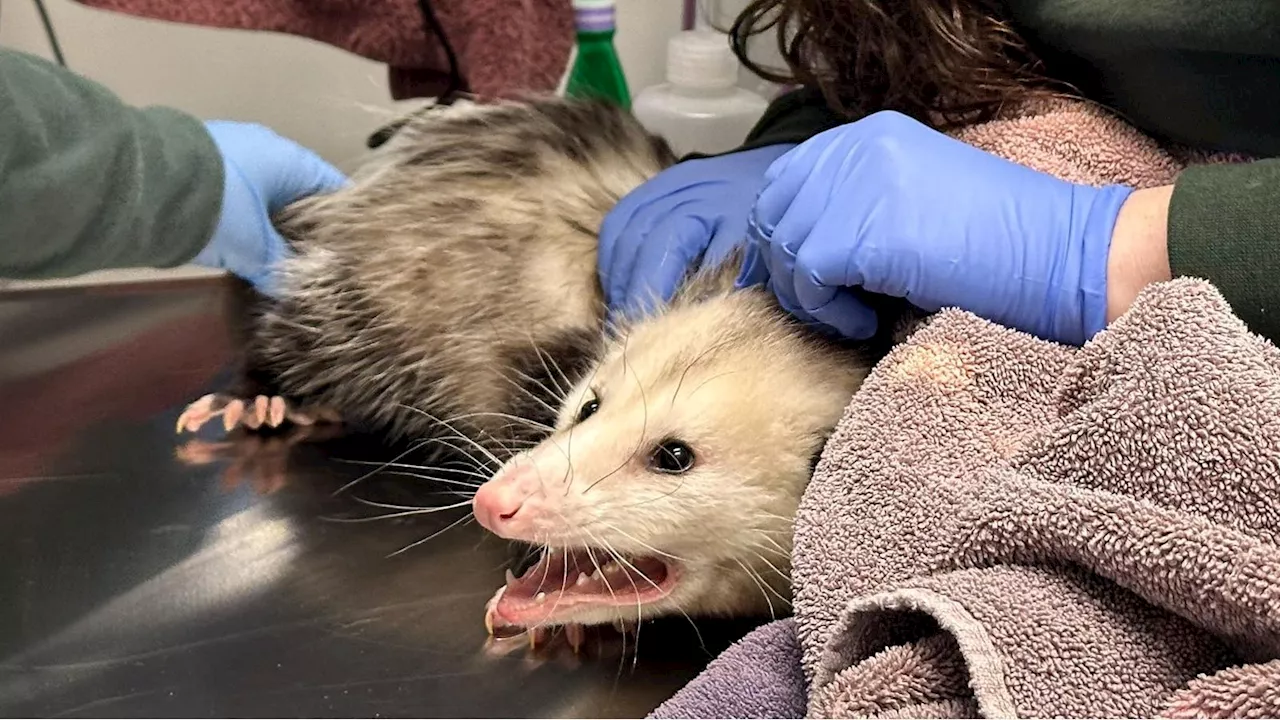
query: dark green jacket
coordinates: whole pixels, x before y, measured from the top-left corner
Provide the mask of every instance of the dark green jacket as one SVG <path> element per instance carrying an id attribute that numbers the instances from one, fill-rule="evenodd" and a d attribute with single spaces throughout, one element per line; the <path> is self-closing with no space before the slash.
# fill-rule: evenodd
<path id="1" fill-rule="evenodd" d="M 105 268 L 177 266 L 191 260 L 207 243 L 220 213 L 223 180 L 221 159 L 201 121 L 167 108 L 131 108 L 103 87 L 38 58 L 0 48 L 0 279 L 64 277 Z"/>
<path id="2" fill-rule="evenodd" d="M 1109 106 L 1151 136 L 1200 148 L 1243 152 L 1262 159 L 1280 156 L 1280 2 L 1263 0 L 1006 0 L 1007 9 L 1019 30 L 1045 60 L 1051 73 Z M 1245 165 L 1192 167 L 1176 181 L 1169 220 L 1169 254 L 1174 275 L 1208 278 L 1224 293 L 1236 312 L 1256 332 L 1280 340 L 1280 161 L 1267 159 Z M 747 147 L 801 141 L 846 121 L 827 110 L 819 94 L 805 88 L 777 99 L 748 139 Z"/>

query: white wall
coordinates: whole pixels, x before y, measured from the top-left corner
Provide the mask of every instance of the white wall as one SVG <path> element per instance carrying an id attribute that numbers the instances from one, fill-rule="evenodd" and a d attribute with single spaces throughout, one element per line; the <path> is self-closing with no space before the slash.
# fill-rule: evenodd
<path id="1" fill-rule="evenodd" d="M 132 104 L 168 104 L 204 118 L 223 118 L 261 122 L 301 142 L 346 170 L 359 158 L 366 136 L 397 110 L 387 88 L 385 66 L 315 41 L 280 34 L 203 28 L 147 20 L 88 8 L 70 0 L 45 0 L 71 69 L 109 86 Z M 620 0 L 618 10 L 619 31 L 616 42 L 629 81 L 634 91 L 662 80 L 666 39 L 680 28 L 682 0 Z M 31 0 L 5 0 L 0 18 L 0 44 L 52 58 Z"/>
<path id="2" fill-rule="evenodd" d="M 311 148 L 342 169 L 349 170 L 359 161 L 367 136 L 400 109 L 414 106 L 416 102 L 393 103 L 388 92 L 385 66 L 320 43 L 281 34 L 203 28 L 159 22 L 87 8 L 69 0 L 45 0 L 70 69 L 106 85 L 132 104 L 167 104 L 201 117 L 261 122 Z M 667 39 L 681 27 L 682 0 L 619 0 L 616 43 L 632 92 L 663 80 Z M 0 44 L 52 58 L 31 0 L 5 0 L 0 18 Z M 747 0 L 702 0 L 720 19 L 729 19 Z"/>

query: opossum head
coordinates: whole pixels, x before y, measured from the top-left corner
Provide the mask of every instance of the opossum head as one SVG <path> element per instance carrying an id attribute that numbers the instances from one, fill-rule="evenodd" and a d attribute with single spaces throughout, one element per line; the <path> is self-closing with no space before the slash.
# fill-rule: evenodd
<path id="1" fill-rule="evenodd" d="M 664 309 L 617 331 L 584 379 L 565 396 L 553 432 L 540 444 L 510 460 L 476 492 L 472 506 L 479 523 L 497 535 L 543 547 L 542 557 L 519 577 L 511 576 L 489 605 L 489 622 L 498 626 L 532 627 L 636 621 L 677 613 L 693 616 L 761 616 L 783 612 L 789 602 L 789 565 L 794 514 L 821 448 L 871 365 L 862 353 L 836 346 L 805 329 L 777 307 L 775 299 L 762 288 L 733 289 L 739 260 L 735 256 L 722 266 L 691 279 Z"/>

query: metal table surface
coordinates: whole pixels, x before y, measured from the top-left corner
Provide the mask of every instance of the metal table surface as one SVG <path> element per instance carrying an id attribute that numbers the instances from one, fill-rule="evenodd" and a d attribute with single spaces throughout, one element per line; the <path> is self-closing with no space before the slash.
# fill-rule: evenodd
<path id="1" fill-rule="evenodd" d="M 387 450 L 360 438 L 297 444 L 272 456 L 275 474 L 235 472 L 236 448 L 194 452 L 173 426 L 184 404 L 216 388 L 228 375 L 238 317 L 227 299 L 232 283 L 220 279 L 16 292 L 0 295 L 0 640 L 0 716 L 131 717 L 278 716 L 641 717 L 699 672 L 713 655 L 749 629 L 750 624 L 699 622 L 697 634 L 684 620 L 644 625 L 638 654 L 557 652 L 541 658 L 487 651 L 482 607 L 501 581 L 511 549 L 469 522 L 404 552 L 392 553 L 465 517 L 465 511 L 369 522 L 334 522 L 370 508 L 333 491 L 368 470 L 348 459 L 389 458 Z M 369 481 L 393 496 L 409 479 Z"/>

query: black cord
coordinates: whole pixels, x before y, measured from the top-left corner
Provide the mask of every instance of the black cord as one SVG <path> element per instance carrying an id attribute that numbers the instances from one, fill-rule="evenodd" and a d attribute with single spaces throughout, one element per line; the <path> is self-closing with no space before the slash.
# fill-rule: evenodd
<path id="1" fill-rule="evenodd" d="M 43 0 L 33 0 L 39 15 L 48 41 L 53 55 L 58 64 L 63 67 L 67 67 L 57 36 Z"/>
<path id="2" fill-rule="evenodd" d="M 445 53 L 449 68 L 449 79 L 445 89 L 440 94 L 433 106 L 424 108 L 423 112 L 435 106 L 452 104 L 461 92 L 464 83 L 455 52 L 443 27 L 428 0 L 418 0 L 418 6 L 424 22 L 424 30 L 438 40 Z M 386 143 L 411 118 L 404 118 L 380 128 L 369 137 L 365 145 L 372 149 L 377 148 Z M 417 116 L 417 112 L 409 117 Z"/>
<path id="3" fill-rule="evenodd" d="M 436 36 L 444 50 L 449 67 L 449 84 L 439 97 L 438 104 L 451 104 L 463 86 L 463 80 L 456 55 L 448 36 L 428 0 L 418 0 L 418 5 L 427 30 Z"/>

